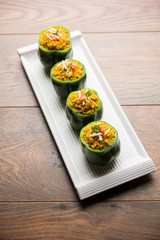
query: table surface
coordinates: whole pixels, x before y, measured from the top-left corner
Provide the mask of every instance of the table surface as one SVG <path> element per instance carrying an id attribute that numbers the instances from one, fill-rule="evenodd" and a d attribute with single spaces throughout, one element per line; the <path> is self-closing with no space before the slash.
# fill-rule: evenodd
<path id="1" fill-rule="evenodd" d="M 121 0 L 79 1 L 21 0 L 9 1 L 0 0 L 0 72 L 0 203 L 0 240 L 35 239 L 75 239 L 128 239 L 160 239 L 160 170 L 159 166 L 160 156 L 159 152 L 160 132 L 160 10 L 160 1 L 156 0 Z M 119 186 L 82 201 L 78 198 L 55 141 L 52 136 L 17 53 L 17 48 L 37 42 L 40 31 L 53 25 L 62 25 L 73 31 L 77 29 L 81 31 L 86 42 L 123 109 L 150 157 L 152 158 L 156 168 L 155 172 Z"/>

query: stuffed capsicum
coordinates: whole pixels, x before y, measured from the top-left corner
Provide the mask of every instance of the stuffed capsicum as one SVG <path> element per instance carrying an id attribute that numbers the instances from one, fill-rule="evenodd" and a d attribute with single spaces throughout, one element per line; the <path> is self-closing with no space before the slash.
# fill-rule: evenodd
<path id="1" fill-rule="evenodd" d="M 60 98 L 67 98 L 70 93 L 75 90 L 83 88 L 86 80 L 86 71 L 84 65 L 80 62 L 76 60 L 71 59 L 67 59 L 60 62 L 59 62 L 52 67 L 50 74 L 53 85 L 55 89 L 55 90 Z"/>
<path id="2" fill-rule="evenodd" d="M 82 146 L 82 150 L 88 160 L 96 165 L 106 165 L 108 164 L 117 157 L 120 153 L 120 141 L 118 137 L 118 133 L 116 129 L 114 127 L 107 123 L 103 121 L 95 121 L 90 123 L 83 128 L 82 129 L 80 133 L 80 141 Z"/>
<path id="3" fill-rule="evenodd" d="M 77 91 L 71 92 L 68 97 L 67 99 L 66 106 L 66 114 L 73 128 L 79 130 L 83 127 L 90 122 L 101 119 L 103 111 L 102 102 L 98 95 L 98 93 L 94 90 L 88 88 L 84 88 L 84 89 Z"/>
<path id="4" fill-rule="evenodd" d="M 63 59 L 70 58 L 72 57 L 72 44 L 69 30 L 61 26 L 57 26 L 41 31 L 39 38 L 38 51 L 40 58 L 40 59 L 42 63 L 46 69 L 51 69 L 55 64 Z"/>

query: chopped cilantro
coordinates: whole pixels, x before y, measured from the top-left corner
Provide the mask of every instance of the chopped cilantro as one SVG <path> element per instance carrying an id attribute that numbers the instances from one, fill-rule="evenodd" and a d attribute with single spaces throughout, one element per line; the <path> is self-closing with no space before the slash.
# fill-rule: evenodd
<path id="1" fill-rule="evenodd" d="M 92 93 L 89 89 L 85 94 L 87 98 L 92 94 Z"/>
<path id="2" fill-rule="evenodd" d="M 100 126 L 95 124 L 94 127 L 92 127 L 93 132 L 98 133 L 101 131 L 101 127 Z"/>

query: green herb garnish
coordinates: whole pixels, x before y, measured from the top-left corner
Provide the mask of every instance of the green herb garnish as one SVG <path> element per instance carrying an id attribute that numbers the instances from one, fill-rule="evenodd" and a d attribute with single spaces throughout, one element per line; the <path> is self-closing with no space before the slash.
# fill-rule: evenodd
<path id="1" fill-rule="evenodd" d="M 86 97 L 88 98 L 92 93 L 89 89 L 85 94 Z"/>
<path id="2" fill-rule="evenodd" d="M 54 34 L 58 36 L 59 35 L 59 31 L 57 29 L 56 32 Z"/>
<path id="3" fill-rule="evenodd" d="M 59 31 L 58 30 L 54 30 L 57 32 L 52 32 L 52 35 L 55 36 L 59 36 Z"/>
<path id="4" fill-rule="evenodd" d="M 67 65 L 67 70 L 69 70 L 71 66 L 73 63 L 74 62 L 68 62 Z"/>
<path id="5" fill-rule="evenodd" d="M 92 127 L 93 132 L 98 133 L 101 131 L 101 127 L 100 126 L 95 124 L 94 127 Z"/>

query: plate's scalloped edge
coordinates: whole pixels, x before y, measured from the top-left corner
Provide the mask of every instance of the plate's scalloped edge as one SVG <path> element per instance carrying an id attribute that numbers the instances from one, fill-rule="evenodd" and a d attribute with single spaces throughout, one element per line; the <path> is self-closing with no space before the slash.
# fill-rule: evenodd
<path id="1" fill-rule="evenodd" d="M 148 174 L 155 171 L 156 169 L 152 160 L 153 159 L 147 158 L 149 159 L 146 159 L 142 162 L 136 165 L 128 167 L 128 168 L 120 170 L 121 171 L 105 175 L 96 179 L 89 183 L 82 186 L 80 186 L 76 187 L 76 189 L 80 199 L 82 200 L 92 196 L 110 189 L 114 187 L 118 186 L 122 184 L 138 178 Z"/>

